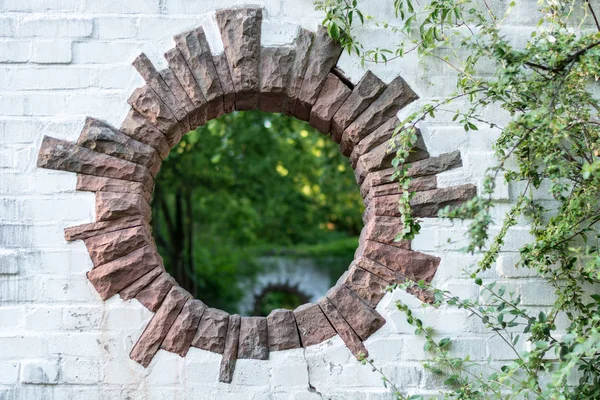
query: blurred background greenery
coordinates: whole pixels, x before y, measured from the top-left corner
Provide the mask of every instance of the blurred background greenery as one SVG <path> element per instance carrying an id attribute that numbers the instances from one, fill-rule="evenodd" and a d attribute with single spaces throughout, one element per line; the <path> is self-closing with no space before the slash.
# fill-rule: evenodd
<path id="1" fill-rule="evenodd" d="M 258 293 L 250 293 L 271 267 L 266 260 L 276 257 L 294 265 L 295 260 L 307 260 L 329 280 L 325 286 L 333 284 L 351 262 L 361 227 L 362 201 L 347 159 L 340 154 L 338 145 L 303 122 L 283 115 L 253 111 L 227 114 L 187 134 L 166 159 L 156 182 L 155 196 L 152 203 L 154 237 L 167 269 L 183 287 L 212 307 L 249 314 L 266 315 L 273 307 L 293 308 L 309 300 L 311 295 L 290 284 L 267 285 Z"/>

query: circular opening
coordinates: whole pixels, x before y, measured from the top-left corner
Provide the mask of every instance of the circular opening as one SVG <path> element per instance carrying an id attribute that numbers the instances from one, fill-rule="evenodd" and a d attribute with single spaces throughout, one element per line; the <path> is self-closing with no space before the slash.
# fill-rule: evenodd
<path id="1" fill-rule="evenodd" d="M 319 299 L 352 262 L 362 224 L 363 203 L 347 159 L 340 154 L 338 145 L 302 121 L 280 114 L 249 111 L 231 113 L 211 121 L 186 135 L 165 160 L 157 177 L 155 193 L 152 204 L 154 237 L 167 269 L 181 286 L 210 306 L 233 313 L 265 315 L 273 308 L 288 308 L 300 300 L 304 302 Z M 304 295 L 295 297 L 284 291 L 265 292 L 266 288 L 285 284 L 296 288 Z M 252 299 L 265 293 L 258 307 Z"/>

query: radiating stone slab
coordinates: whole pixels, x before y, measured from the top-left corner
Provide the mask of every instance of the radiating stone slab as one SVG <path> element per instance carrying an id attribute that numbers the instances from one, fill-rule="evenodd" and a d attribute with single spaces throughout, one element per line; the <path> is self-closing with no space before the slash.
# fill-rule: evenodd
<path id="1" fill-rule="evenodd" d="M 139 182 L 150 185 L 152 181 L 152 177 L 146 167 L 124 160 L 93 151 L 63 140 L 53 138 L 48 136 L 44 136 L 38 157 L 37 166 L 43 168 L 68 171 L 83 174 L 108 177 Z"/>
<path id="2" fill-rule="evenodd" d="M 198 113 L 193 103 L 189 97 L 173 71 L 169 68 L 158 71 L 161 77 L 181 104 L 187 115 L 183 119 L 189 121 L 189 130 L 194 130 L 198 125 Z"/>
<path id="3" fill-rule="evenodd" d="M 351 94 L 351 89 L 339 79 L 336 75 L 329 73 L 326 80 L 316 101 L 311 110 L 309 121 L 310 125 L 325 134 L 329 133 L 331 129 L 331 121 L 336 112 L 345 100 Z"/>
<path id="4" fill-rule="evenodd" d="M 164 272 L 158 276 L 148 285 L 141 290 L 135 297 L 138 301 L 151 311 L 155 312 L 159 308 L 165 297 L 172 287 L 177 286 L 177 282 L 168 273 Z"/>
<path id="5" fill-rule="evenodd" d="M 267 318 L 269 351 L 278 351 L 297 348 L 301 347 L 300 339 L 298 335 L 298 331 L 293 313 L 291 310 L 281 309 L 276 309 L 271 311 Z"/>
<path id="6" fill-rule="evenodd" d="M 88 175 L 78 174 L 77 179 L 76 190 L 83 191 L 97 192 L 101 191 L 104 192 L 129 193 L 142 195 L 149 204 L 153 196 L 140 184 L 142 183 L 111 178 Z"/>
<path id="7" fill-rule="evenodd" d="M 208 109 L 207 119 L 213 119 L 224 114 L 223 103 L 223 91 L 221 85 L 220 79 L 213 62 L 213 58 L 203 27 L 198 28 L 185 32 L 174 37 L 177 47 L 185 59 L 201 90 L 204 97 L 209 104 Z"/>
<path id="8" fill-rule="evenodd" d="M 390 83 L 376 100 L 372 102 L 368 108 L 347 127 L 342 136 L 342 140 L 340 146 L 342 153 L 346 156 L 350 156 L 354 146 L 370 133 L 376 129 L 385 122 L 396 115 L 397 112 L 408 104 L 417 99 L 418 97 L 401 77 L 397 77 Z"/>
<path id="9" fill-rule="evenodd" d="M 403 191 L 397 182 L 392 182 L 387 184 L 371 187 L 367 195 L 364 199 L 364 203 L 368 206 L 372 198 L 403 193 Z M 425 176 L 414 178 L 412 178 L 409 184 L 409 191 L 427 191 L 437 189 L 437 178 L 434 174 L 430 176 Z"/>
<path id="10" fill-rule="evenodd" d="M 225 339 L 227 334 L 229 319 L 229 314 L 220 310 L 212 308 L 207 308 L 204 313 L 192 342 L 192 346 L 205 350 L 220 354 L 223 354 L 225 347 Z"/>
<path id="11" fill-rule="evenodd" d="M 135 297 L 138 293 L 152 282 L 159 275 L 164 272 L 163 267 L 156 267 L 150 271 L 119 292 L 121 299 L 125 301 L 129 300 Z"/>
<path id="12" fill-rule="evenodd" d="M 267 323 L 267 319 L 264 317 L 242 317 L 240 327 L 238 352 L 237 357 L 239 359 L 254 359 L 267 360 L 269 357 L 269 349 Z"/>
<path id="13" fill-rule="evenodd" d="M 324 26 L 319 25 L 315 36 L 314 43 L 311 49 L 307 69 L 298 96 L 294 112 L 294 116 L 302 120 L 309 121 L 310 113 L 312 107 L 316 101 L 328 75 L 337 62 L 341 54 L 342 50 L 339 44 L 329 37 L 327 30 Z"/>
<path id="14" fill-rule="evenodd" d="M 240 332 L 241 317 L 238 315 L 230 315 L 229 320 L 225 348 L 221 362 L 219 376 L 219 381 L 225 383 L 231 383 L 237 359 L 239 334 Z"/>
<path id="15" fill-rule="evenodd" d="M 201 300 L 193 299 L 186 302 L 182 310 L 171 327 L 164 340 L 161 346 L 162 349 L 178 354 L 182 357 L 186 356 L 197 329 L 199 323 L 206 307 Z"/>
<path id="16" fill-rule="evenodd" d="M 109 221 L 90 223 L 69 227 L 64 230 L 64 236 L 66 241 L 84 240 L 94 236 L 129 228 L 145 225 L 149 230 L 149 225 L 139 216 L 134 216 L 132 217 L 126 217 Z"/>
<path id="17" fill-rule="evenodd" d="M 104 301 L 128 286 L 151 270 L 157 267 L 162 267 L 162 260 L 154 248 L 148 245 L 134 251 L 127 255 L 93 269 L 87 273 L 88 278 Z"/>
<path id="18" fill-rule="evenodd" d="M 134 109 L 130 109 L 129 113 L 121 125 L 120 130 L 126 135 L 136 140 L 146 144 L 154 148 L 161 159 L 164 159 L 169 153 L 170 147 L 164 134 L 153 125 Z"/>
<path id="19" fill-rule="evenodd" d="M 100 192 L 96 192 L 96 217 L 97 221 L 105 221 L 130 216 L 140 216 L 149 222 L 151 219 L 151 208 L 141 195 L 126 193 Z"/>
<path id="20" fill-rule="evenodd" d="M 436 174 L 444 171 L 462 166 L 461 158 L 459 150 L 454 152 L 443 154 L 437 157 L 432 157 L 410 163 L 407 175 L 414 178 Z M 393 181 L 391 178 L 394 172 L 394 168 L 387 168 L 380 171 L 374 171 L 369 173 L 361 185 L 360 191 L 363 198 L 367 196 L 371 187 L 387 184 Z"/>
<path id="21" fill-rule="evenodd" d="M 335 307 L 356 333 L 359 337 L 363 341 L 385 324 L 385 319 L 367 303 L 346 286 L 342 284 L 334 287 L 327 292 L 326 297 L 332 302 Z"/>
<path id="22" fill-rule="evenodd" d="M 395 116 L 394 116 L 368 135 L 355 146 L 350 156 L 350 161 L 353 168 L 355 168 L 359 158 L 380 145 L 389 141 L 392 137 L 396 129 L 400 125 L 400 120 Z"/>
<path id="23" fill-rule="evenodd" d="M 160 98 L 170 110 L 177 119 L 181 121 L 186 117 L 187 113 L 183 105 L 175 95 L 156 69 L 152 63 L 144 53 L 142 53 L 131 63 L 146 82 Z"/>
<path id="24" fill-rule="evenodd" d="M 343 283 L 356 293 L 372 307 L 375 308 L 385 294 L 385 288 L 390 284 L 378 276 L 355 265 L 352 265 Z"/>
<path id="25" fill-rule="evenodd" d="M 405 240 L 395 241 L 395 239 L 402 229 L 402 223 L 400 218 L 383 216 L 375 216 L 370 218 L 361 231 L 359 242 L 362 244 L 358 247 L 361 251 L 364 250 L 363 245 L 367 239 L 387 244 L 401 248 L 410 249 L 410 241 Z M 355 255 L 362 254 L 359 250 Z"/>
<path id="26" fill-rule="evenodd" d="M 358 360 L 362 356 L 368 356 L 368 352 L 367 350 L 358 336 L 342 316 L 337 309 L 327 297 L 324 297 L 319 300 L 318 304 L 337 333 L 342 339 L 348 348 L 355 356 Z"/>
<path id="27" fill-rule="evenodd" d="M 372 260 L 366 257 L 361 256 L 357 258 L 353 261 L 351 265 L 359 268 L 369 272 L 375 275 L 389 284 L 405 282 L 405 278 L 402 274 Z M 371 243 L 376 243 L 374 242 L 368 242 Z"/>
<path id="28" fill-rule="evenodd" d="M 422 279 L 426 282 L 430 282 L 434 275 L 440 262 L 440 258 L 416 251 L 402 249 L 392 246 L 375 242 L 370 242 L 365 248 L 364 257 L 383 265 L 394 271 L 401 273 L 406 278 L 414 281 L 418 281 Z"/>
<path id="29" fill-rule="evenodd" d="M 398 148 L 395 139 L 390 139 L 390 140 L 379 145 L 359 158 L 354 173 L 357 181 L 360 186 L 369 172 L 389 168 Z M 425 144 L 420 135 L 419 135 L 415 144 L 405 162 L 409 163 L 427 158 L 429 157 Z"/>
<path id="30" fill-rule="evenodd" d="M 293 48 L 285 47 L 263 47 L 261 51 L 260 78 L 260 96 L 259 101 L 261 110 L 267 112 L 282 112 L 284 104 L 287 100 L 287 94 L 290 75 L 294 61 L 295 51 Z"/>
<path id="31" fill-rule="evenodd" d="M 332 121 L 332 128 L 331 137 L 336 143 L 340 143 L 342 136 L 344 130 L 382 93 L 386 86 L 385 83 L 369 70 L 368 70 L 358 83 L 354 88 L 346 100 L 336 113 Z"/>
<path id="32" fill-rule="evenodd" d="M 216 18 L 221 34 L 225 53 L 229 62 L 230 70 L 236 93 L 235 101 L 237 110 L 252 110 L 258 108 L 259 80 L 259 70 L 261 42 L 262 8 L 235 8 L 216 11 Z"/>
<path id="33" fill-rule="evenodd" d="M 185 290 L 176 285 L 169 293 L 158 311 L 154 316 L 133 348 L 130 354 L 130 358 L 145 367 L 149 365 L 152 359 L 159 349 L 161 344 L 181 311 L 185 303 L 190 299 L 190 295 Z"/>
<path id="34" fill-rule="evenodd" d="M 221 53 L 221 54 L 213 56 L 213 61 L 220 81 L 223 92 L 223 109 L 224 113 L 231 113 L 235 108 L 235 89 L 231 75 L 227 58 L 226 53 Z"/>
<path id="35" fill-rule="evenodd" d="M 153 244 L 150 233 L 146 227 L 142 225 L 135 227 L 98 235 L 84 240 L 87 249 L 94 266 L 96 267 L 126 255 L 137 249 L 149 244 Z"/>
<path id="36" fill-rule="evenodd" d="M 162 132 L 164 133 L 171 147 L 174 142 L 173 135 L 170 134 L 179 122 L 170 110 L 164 103 L 147 84 L 142 87 L 136 88 L 128 99 L 128 103 L 139 113 Z"/>
<path id="37" fill-rule="evenodd" d="M 293 311 L 296 321 L 301 341 L 303 347 L 306 347 L 320 343 L 334 336 L 336 333 L 318 305 L 313 303 L 307 303 L 297 308 Z"/>
<path id="38" fill-rule="evenodd" d="M 154 176 L 158 173 L 161 165 L 161 160 L 155 150 L 151 147 L 143 143 L 133 139 L 117 130 L 104 122 L 90 117 L 87 117 L 84 126 L 76 144 L 78 145 L 105 154 L 118 158 L 136 163 L 147 167 L 150 173 Z"/>
<path id="39" fill-rule="evenodd" d="M 283 112 L 287 115 L 293 115 L 296 107 L 296 103 L 308 64 L 309 56 L 314 40 L 314 33 L 304 28 L 300 28 L 295 43 L 294 51 L 295 55 L 291 69 L 289 81 L 287 89 L 287 99 L 284 103 L 283 108 Z"/>

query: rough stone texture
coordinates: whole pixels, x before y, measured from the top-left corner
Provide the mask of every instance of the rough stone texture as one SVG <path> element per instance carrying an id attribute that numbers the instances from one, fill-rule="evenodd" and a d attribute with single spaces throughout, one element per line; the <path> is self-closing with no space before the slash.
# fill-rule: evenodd
<path id="1" fill-rule="evenodd" d="M 361 244 L 366 240 L 371 240 L 401 248 L 410 249 L 410 241 L 403 240 L 401 241 L 395 241 L 395 239 L 402 227 L 402 223 L 400 218 L 383 216 L 375 216 L 370 218 L 361 231 L 360 240 Z"/>
<path id="2" fill-rule="evenodd" d="M 229 314 L 220 310 L 212 308 L 207 308 L 204 313 L 192 342 L 192 346 L 216 353 L 223 354 L 225 347 L 225 340 L 228 329 L 229 318 Z"/>
<path id="3" fill-rule="evenodd" d="M 153 195 L 145 189 L 141 183 L 111 178 L 101 177 L 88 175 L 78 174 L 77 179 L 76 189 L 80 191 L 101 192 L 128 193 L 141 195 L 150 204 Z"/>
<path id="4" fill-rule="evenodd" d="M 156 267 L 147 273 L 119 292 L 120 297 L 125 301 L 134 298 L 138 293 L 152 282 L 157 277 L 164 272 L 164 267 Z"/>
<path id="5" fill-rule="evenodd" d="M 169 153 L 170 147 L 164 134 L 153 126 L 153 125 L 134 109 L 130 109 L 129 113 L 121 125 L 120 130 L 126 135 L 136 140 L 146 144 L 154 148 L 161 159 L 164 159 Z"/>
<path id="6" fill-rule="evenodd" d="M 98 152 L 146 166 L 153 177 L 158 173 L 161 165 L 161 160 L 156 152 L 153 148 L 126 135 L 115 129 L 103 121 L 88 117 L 77 142 L 78 145 Z"/>
<path id="7" fill-rule="evenodd" d="M 318 97 L 311 110 L 309 121 L 310 125 L 314 127 L 322 133 L 326 134 L 330 132 L 331 128 L 331 120 L 344 101 L 351 94 L 351 89 L 339 79 L 336 75 L 329 73 Z"/>
<path id="8" fill-rule="evenodd" d="M 87 277 L 96 289 L 103 301 L 114 295 L 131 284 L 145 274 L 156 267 L 162 267 L 162 260 L 156 251 L 152 246 L 147 245 L 127 255 L 95 268 L 87 273 Z"/>
<path id="9" fill-rule="evenodd" d="M 395 116 L 394 116 L 368 135 L 355 146 L 350 156 L 350 161 L 353 168 L 355 168 L 359 158 L 383 143 L 387 142 L 391 139 L 396 128 L 400 124 L 400 120 Z"/>
<path id="10" fill-rule="evenodd" d="M 185 303 L 189 300 L 190 296 L 185 290 L 178 286 L 171 289 L 157 313 L 154 316 L 133 348 L 130 354 L 130 358 L 147 368 L 150 363 L 183 307 Z"/>
<path id="11" fill-rule="evenodd" d="M 366 302 L 350 289 L 346 286 L 342 284 L 334 287 L 327 292 L 326 297 L 332 302 L 335 307 L 357 334 L 363 341 L 385 324 L 385 319 Z"/>
<path id="12" fill-rule="evenodd" d="M 203 28 L 201 27 L 185 32 L 174 37 L 177 47 L 185 59 L 200 88 L 205 99 L 210 105 L 207 116 L 208 120 L 216 118 L 224 113 L 223 108 L 223 92 L 218 74 L 214 64 L 212 54 Z"/>
<path id="13" fill-rule="evenodd" d="M 376 100 L 371 103 L 369 107 L 346 128 L 342 136 L 340 147 L 342 153 L 346 156 L 350 156 L 354 146 L 360 142 L 366 136 L 395 115 L 401 109 L 418 98 L 418 97 L 406 83 L 402 78 L 398 76 L 390 83 Z"/>
<path id="14" fill-rule="evenodd" d="M 276 309 L 271 311 L 267 317 L 268 335 L 269 351 L 278 351 L 297 348 L 301 347 L 300 339 L 298 335 L 298 331 L 293 313 L 291 310 L 281 309 Z"/>
<path id="15" fill-rule="evenodd" d="M 384 185 L 376 186 L 371 188 L 364 199 L 364 203 L 368 206 L 372 198 L 402 193 L 403 191 L 397 182 L 392 182 Z M 413 178 L 410 182 L 408 191 L 427 191 L 437 189 L 437 178 L 434 174 L 430 176 L 425 176 Z"/>
<path id="16" fill-rule="evenodd" d="M 293 115 L 296 107 L 296 103 L 308 64 L 309 56 L 314 40 L 314 33 L 301 27 L 295 42 L 295 46 L 294 51 L 295 55 L 291 70 L 287 91 L 287 101 L 284 102 L 283 111 L 286 115 Z"/>
<path id="17" fill-rule="evenodd" d="M 231 113 L 235 108 L 235 89 L 231 75 L 227 58 L 226 53 L 221 53 L 221 54 L 213 56 L 213 62 L 219 78 L 223 92 L 223 109 L 224 113 Z"/>
<path id="18" fill-rule="evenodd" d="M 296 321 L 301 341 L 303 347 L 306 347 L 320 343 L 334 336 L 336 333 L 318 305 L 313 303 L 307 303 L 297 308 L 293 311 Z"/>
<path id="19" fill-rule="evenodd" d="M 351 93 L 336 113 L 332 121 L 332 126 L 331 137 L 336 143 L 340 143 L 344 131 L 348 126 L 352 122 L 383 92 L 386 86 L 385 83 L 369 70 L 368 70 L 354 88 Z"/>
<path id="20" fill-rule="evenodd" d="M 267 320 L 265 317 L 242 317 L 240 327 L 237 359 L 252 359 L 267 360 L 269 357 L 269 350 Z"/>
<path id="21" fill-rule="evenodd" d="M 372 307 L 375 308 L 385 294 L 385 288 L 389 283 L 376 275 L 359 267 L 356 265 L 352 265 L 343 283 L 356 293 Z"/>
<path id="22" fill-rule="evenodd" d="M 172 287 L 178 286 L 176 281 L 168 273 L 164 272 L 153 280 L 152 282 L 136 294 L 135 298 L 149 310 L 155 312 L 160 306 L 165 297 Z"/>
<path id="23" fill-rule="evenodd" d="M 405 277 L 401 274 L 385 266 L 365 257 L 360 256 L 353 261 L 351 265 L 366 271 L 373 274 L 389 284 L 405 282 Z"/>
<path id="24" fill-rule="evenodd" d="M 287 99 L 288 84 L 294 61 L 295 51 L 293 48 L 285 47 L 263 47 L 261 51 L 260 74 L 260 87 L 259 106 L 262 111 L 269 112 L 282 112 Z"/>
<path id="25" fill-rule="evenodd" d="M 358 360 L 362 356 L 368 356 L 368 352 L 361 340 L 332 303 L 327 297 L 324 297 L 319 300 L 318 304 L 330 323 L 349 349 L 355 356 Z"/>
<path id="26" fill-rule="evenodd" d="M 151 217 L 151 208 L 141 195 L 126 193 L 100 192 L 96 192 L 96 221 L 102 221 L 111 220 L 129 216 L 140 216 L 150 223 Z"/>
<path id="27" fill-rule="evenodd" d="M 225 346 L 219 372 L 219 382 L 231 383 L 237 359 L 239 335 L 240 331 L 241 319 L 240 315 L 230 315 Z"/>
<path id="28" fill-rule="evenodd" d="M 216 18 L 221 34 L 222 39 L 236 93 L 235 98 L 236 110 L 252 110 L 258 108 L 259 78 L 259 69 L 261 46 L 262 8 L 237 8 L 217 11 Z"/>
<path id="29" fill-rule="evenodd" d="M 175 95 L 156 69 L 152 63 L 144 53 L 141 53 L 133 62 L 132 64 L 147 83 L 161 99 L 179 121 L 182 121 L 186 117 L 187 113 L 182 104 Z"/>
<path id="30" fill-rule="evenodd" d="M 432 157 L 411 163 L 407 172 L 407 175 L 414 178 L 436 174 L 444 171 L 462 166 L 461 156 L 459 151 L 443 154 L 437 157 Z M 365 198 L 372 187 L 388 184 L 392 182 L 391 178 L 394 172 L 394 168 L 386 168 L 386 169 L 369 173 L 361 185 L 360 190 L 362 197 Z"/>
<path id="31" fill-rule="evenodd" d="M 68 171 L 90 175 L 109 177 L 119 179 L 128 180 L 150 184 L 147 182 L 152 182 L 152 178 L 147 168 L 143 166 L 124 160 L 93 151 L 63 140 L 56 139 L 45 135 L 40 148 L 37 163 L 38 167 L 43 168 Z"/>
<path id="32" fill-rule="evenodd" d="M 170 147 L 179 141 L 184 132 L 178 135 L 181 130 L 179 122 L 170 110 L 149 86 L 147 85 L 140 88 L 136 88 L 128 99 L 128 103 L 138 112 L 162 132 L 166 137 Z"/>
<path id="33" fill-rule="evenodd" d="M 84 240 L 87 249 L 94 266 L 96 267 L 126 255 L 137 249 L 149 244 L 153 244 L 150 233 L 145 225 L 121 230 L 98 235 Z"/>
<path id="34" fill-rule="evenodd" d="M 308 121 L 312 107 L 316 101 L 328 75 L 337 62 L 342 51 L 340 45 L 332 40 L 329 36 L 326 28 L 322 26 L 318 26 L 313 45 L 310 52 L 308 64 L 298 96 L 295 107 L 294 116 L 304 121 Z"/>
<path id="35" fill-rule="evenodd" d="M 180 313 L 167 334 L 161 346 L 162 349 L 178 354 L 182 357 L 186 356 L 202 316 L 206 308 L 205 304 L 201 300 L 193 299 L 187 301 Z"/>
<path id="36" fill-rule="evenodd" d="M 133 217 L 126 217 L 114 220 L 84 224 L 66 228 L 64 231 L 64 236 L 66 241 L 84 240 L 94 236 L 125 229 L 144 225 L 149 229 L 149 225 L 140 216 L 135 216 Z"/>
<path id="37" fill-rule="evenodd" d="M 441 258 L 414 251 L 402 249 L 380 243 L 369 241 L 364 253 L 364 257 L 383 265 L 394 271 L 401 273 L 406 278 L 414 281 L 418 281 L 422 279 L 429 283 L 434 276 Z"/>
<path id="38" fill-rule="evenodd" d="M 354 173 L 359 186 L 363 182 L 369 172 L 384 169 L 389 167 L 393 158 L 395 157 L 397 146 L 394 138 L 388 141 L 380 144 L 370 151 L 359 158 Z M 428 158 L 429 154 L 423 141 L 421 135 L 417 135 L 417 140 L 405 161 L 409 163 L 423 159 Z"/>
<path id="39" fill-rule="evenodd" d="M 183 108 L 186 114 L 184 118 L 189 119 L 190 130 L 196 129 L 196 108 L 178 79 L 173 70 L 167 68 L 159 71 L 159 74 L 170 90 L 175 96 Z"/>

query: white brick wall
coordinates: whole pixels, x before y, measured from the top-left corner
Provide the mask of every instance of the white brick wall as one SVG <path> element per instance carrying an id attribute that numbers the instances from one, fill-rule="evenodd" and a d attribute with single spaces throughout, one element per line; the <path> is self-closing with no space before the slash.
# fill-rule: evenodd
<path id="1" fill-rule="evenodd" d="M 171 399 L 175 398 L 304 400 L 323 399 L 389 399 L 378 375 L 357 363 L 338 337 L 311 348 L 272 354 L 269 362 L 239 360 L 232 385 L 217 384 L 220 356 L 193 348 L 185 359 L 161 350 L 146 370 L 128 358 L 128 353 L 152 315 L 135 300 L 123 303 L 118 297 L 103 303 L 84 276 L 92 265 L 82 243 L 65 243 L 62 232 L 65 226 L 92 221 L 94 214 L 93 195 L 75 192 L 74 174 L 35 169 L 36 154 L 43 134 L 75 140 L 87 114 L 119 125 L 128 109 L 126 98 L 141 81 L 129 63 L 141 50 L 147 53 L 156 65 L 165 66 L 161 54 L 172 46 L 171 35 L 204 23 L 212 46 L 219 44 L 210 12 L 217 8 L 243 4 L 243 0 L 0 0 L 0 399 Z M 422 370 L 423 342 L 395 308 L 395 300 L 402 299 L 442 334 L 456 338 L 455 353 L 469 352 L 473 359 L 506 358 L 502 343 L 483 332 L 480 323 L 465 312 L 451 309 L 421 310 L 413 297 L 400 292 L 386 296 L 377 308 L 389 322 L 365 343 L 378 364 L 399 386 L 411 393 L 434 393 L 441 381 Z M 469 182 L 480 184 L 485 168 L 493 162 L 491 144 L 495 134 L 485 129 L 468 134 L 449 122 L 451 115 L 421 126 L 432 156 L 460 148 L 465 167 L 439 175 L 441 186 Z M 460 253 L 466 224 L 428 219 L 413 247 L 443 257 L 436 283 L 465 297 L 477 298 L 480 290 L 463 274 L 477 259 Z M 514 269 L 517 248 L 528 238 L 526 225 L 513 228 L 495 269 L 486 273 L 486 280 L 499 279 L 522 296 L 524 303 L 541 309 L 553 300 L 546 287 L 527 271 Z M 266 9 L 263 36 L 266 44 L 289 43 L 297 24 L 312 29 L 323 19 L 321 13 L 313 10 L 312 0 L 255 0 Z M 422 98 L 418 105 L 435 96 L 453 91 L 455 82 L 447 70 L 432 64 L 426 72 L 413 57 L 372 68 L 386 82 L 401 73 Z M 527 24 L 535 24 L 535 0 L 524 0 L 507 21 L 506 32 L 518 41 L 528 33 Z M 393 46 L 391 35 L 372 26 L 359 30 L 359 37 L 371 45 Z M 367 12 L 383 20 L 391 17 L 391 0 L 363 0 Z M 354 81 L 363 74 L 355 58 L 343 54 L 340 64 Z M 510 189 L 500 185 L 495 197 L 499 202 L 497 214 L 501 218 L 508 204 Z"/>

